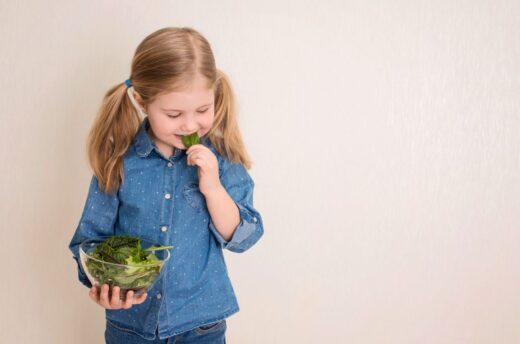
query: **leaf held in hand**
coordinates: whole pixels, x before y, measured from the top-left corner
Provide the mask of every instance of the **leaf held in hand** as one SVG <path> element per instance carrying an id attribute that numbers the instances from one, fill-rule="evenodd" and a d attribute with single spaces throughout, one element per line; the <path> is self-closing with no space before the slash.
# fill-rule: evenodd
<path id="1" fill-rule="evenodd" d="M 187 149 L 193 145 L 201 143 L 197 132 L 196 132 L 190 135 L 186 135 L 182 137 L 182 141 L 184 145 Z"/>

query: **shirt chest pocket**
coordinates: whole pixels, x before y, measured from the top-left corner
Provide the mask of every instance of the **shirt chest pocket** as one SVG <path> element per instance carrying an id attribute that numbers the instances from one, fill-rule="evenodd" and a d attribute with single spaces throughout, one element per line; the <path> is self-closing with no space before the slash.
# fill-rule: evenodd
<path id="1" fill-rule="evenodd" d="M 183 187 L 182 192 L 184 198 L 188 205 L 192 208 L 198 212 L 202 212 L 206 207 L 206 202 L 204 197 L 202 193 L 200 192 L 198 183 L 194 182 L 189 182 Z"/>

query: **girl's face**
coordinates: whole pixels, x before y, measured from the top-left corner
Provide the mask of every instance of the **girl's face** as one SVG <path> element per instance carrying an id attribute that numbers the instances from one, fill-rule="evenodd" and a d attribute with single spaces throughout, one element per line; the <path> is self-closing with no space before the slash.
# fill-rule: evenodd
<path id="1" fill-rule="evenodd" d="M 206 88 L 205 80 L 198 78 L 184 90 L 179 92 L 175 92 L 165 93 L 157 97 L 154 102 L 150 103 L 145 111 L 148 115 L 151 130 L 150 134 L 159 149 L 166 157 L 170 157 L 173 153 L 175 148 L 182 149 L 186 149 L 182 142 L 182 136 L 191 134 L 195 132 L 201 137 L 207 134 L 210 130 L 212 126 L 214 118 L 214 90 Z M 138 99 L 138 95 L 134 92 L 134 96 Z"/>

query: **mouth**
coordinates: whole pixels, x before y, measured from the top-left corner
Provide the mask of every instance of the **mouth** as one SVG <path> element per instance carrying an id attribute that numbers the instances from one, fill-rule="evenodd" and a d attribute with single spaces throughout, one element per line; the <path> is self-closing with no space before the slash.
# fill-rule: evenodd
<path id="1" fill-rule="evenodd" d="M 180 135 L 174 134 L 175 137 L 182 141 L 182 138 L 188 136 L 192 135 L 196 133 L 197 133 L 199 132 L 195 132 L 193 133 L 184 135 Z"/>

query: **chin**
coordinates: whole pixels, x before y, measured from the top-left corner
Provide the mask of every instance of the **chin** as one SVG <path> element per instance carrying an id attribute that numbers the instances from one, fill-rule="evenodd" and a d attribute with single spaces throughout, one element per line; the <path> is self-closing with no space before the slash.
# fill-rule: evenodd
<path id="1" fill-rule="evenodd" d="M 176 149 L 186 150 L 186 147 L 181 143 L 175 143 L 171 146 Z"/>

